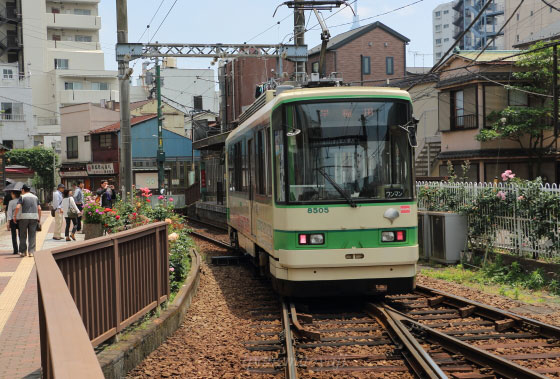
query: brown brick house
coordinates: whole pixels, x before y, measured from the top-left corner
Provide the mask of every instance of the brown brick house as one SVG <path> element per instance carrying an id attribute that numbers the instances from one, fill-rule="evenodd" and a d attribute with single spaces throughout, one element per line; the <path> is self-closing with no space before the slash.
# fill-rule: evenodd
<path id="1" fill-rule="evenodd" d="M 406 46 L 410 40 L 381 22 L 375 22 L 332 37 L 327 45 L 326 64 L 326 75 L 336 72 L 343 78 L 344 82 L 356 85 L 374 85 L 379 84 L 389 79 L 396 79 L 406 76 Z M 309 59 L 307 65 L 308 74 L 320 72 L 319 63 L 321 44 L 309 50 Z"/>

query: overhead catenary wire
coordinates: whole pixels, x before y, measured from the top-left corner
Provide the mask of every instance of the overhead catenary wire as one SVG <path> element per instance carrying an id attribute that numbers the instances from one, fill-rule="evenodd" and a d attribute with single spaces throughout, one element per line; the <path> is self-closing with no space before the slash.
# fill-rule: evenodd
<path id="1" fill-rule="evenodd" d="M 167 13 L 159 25 L 155 32 L 152 36 L 149 41 L 150 42 L 153 40 L 168 17 L 178 1 L 179 0 L 175 0 L 171 6 Z"/>
<path id="2" fill-rule="evenodd" d="M 560 9 L 554 6 L 546 0 L 541 0 L 542 2 L 551 8 L 559 12 L 560 12 Z"/>
<path id="3" fill-rule="evenodd" d="M 149 29 L 151 25 L 158 13 L 162 6 L 165 1 L 166 0 L 161 0 L 161 1 L 158 7 L 154 13 L 151 19 L 147 25 L 147 26 L 142 34 L 138 39 L 138 41 L 139 43 L 145 34 Z"/>

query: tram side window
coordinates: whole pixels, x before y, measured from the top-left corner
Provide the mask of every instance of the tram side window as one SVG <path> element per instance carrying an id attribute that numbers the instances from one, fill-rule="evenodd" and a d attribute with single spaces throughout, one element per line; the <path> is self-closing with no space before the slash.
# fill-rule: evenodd
<path id="1" fill-rule="evenodd" d="M 271 197 L 272 193 L 272 180 L 271 157 L 271 144 L 270 129 L 269 127 L 265 129 L 265 150 L 266 164 L 265 169 L 267 174 L 266 177 L 266 194 Z"/>
<path id="2" fill-rule="evenodd" d="M 242 167 L 242 186 L 241 186 L 239 191 L 244 192 L 248 192 L 249 190 L 249 174 L 250 176 L 249 167 L 248 145 L 245 140 L 240 143 L 241 147 L 242 157 L 242 165 L 239 167 Z"/>
<path id="3" fill-rule="evenodd" d="M 266 189 L 265 185 L 266 181 L 266 170 L 265 172 L 266 162 L 265 148 L 264 141 L 264 130 L 257 131 L 256 142 L 256 176 L 256 185 L 257 183 L 256 193 L 260 195 L 266 195 Z"/>
<path id="4" fill-rule="evenodd" d="M 243 181 L 242 174 L 243 176 L 242 163 L 243 165 L 242 153 L 241 142 L 239 142 L 234 145 L 234 181 L 233 179 L 234 187 L 234 191 L 239 192 L 243 191 Z"/>
<path id="5" fill-rule="evenodd" d="M 234 156 L 235 158 L 234 149 L 235 145 L 230 145 L 228 148 L 228 182 L 229 190 L 230 192 L 235 191 L 235 161 Z"/>
<path id="6" fill-rule="evenodd" d="M 282 130 L 274 130 L 274 144 L 275 148 L 274 152 L 275 156 L 275 175 L 276 183 L 275 187 L 276 199 L 279 202 L 285 202 L 285 175 L 284 152 L 284 135 Z"/>

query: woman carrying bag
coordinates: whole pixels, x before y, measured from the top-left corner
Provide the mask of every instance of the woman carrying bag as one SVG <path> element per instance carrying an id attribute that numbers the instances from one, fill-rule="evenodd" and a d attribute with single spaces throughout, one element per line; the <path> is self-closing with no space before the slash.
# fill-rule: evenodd
<path id="1" fill-rule="evenodd" d="M 73 190 L 64 190 L 64 197 L 62 201 L 63 216 L 66 221 L 65 233 L 66 241 L 71 241 L 70 237 L 74 240 L 76 240 L 75 235 L 77 228 L 77 221 L 78 217 L 81 213 L 78 208 L 73 197 Z M 73 226 L 71 235 L 69 232 L 71 221 Z"/>

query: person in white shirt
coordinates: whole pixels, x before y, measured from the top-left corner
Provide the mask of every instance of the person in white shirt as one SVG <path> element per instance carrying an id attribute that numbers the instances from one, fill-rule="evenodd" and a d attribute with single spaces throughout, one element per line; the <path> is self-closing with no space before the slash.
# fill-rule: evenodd
<path id="1" fill-rule="evenodd" d="M 75 234 L 77 227 L 77 221 L 78 217 L 81 213 L 75 202 L 72 190 L 64 190 L 64 197 L 62 201 L 62 206 L 63 216 L 66 221 L 65 233 L 66 241 L 71 241 L 70 237 L 76 241 Z M 73 225 L 72 232 L 70 235 L 70 225 L 71 221 Z"/>
<path id="2" fill-rule="evenodd" d="M 8 230 L 11 230 L 11 234 L 13 247 L 13 254 L 19 254 L 18 247 L 18 234 L 19 229 L 18 224 L 14 222 L 13 217 L 14 219 L 14 212 L 17 206 L 19 199 L 20 194 L 16 191 L 12 191 L 11 196 L 12 200 L 8 203 L 6 215 L 8 221 L 7 226 Z"/>
<path id="3" fill-rule="evenodd" d="M 62 184 L 59 184 L 56 190 L 53 195 L 53 201 L 52 205 L 54 212 L 55 222 L 55 226 L 54 230 L 53 239 L 58 240 L 62 240 L 62 223 L 64 218 L 63 213 L 62 207 L 63 193 L 66 187 Z"/>
<path id="4" fill-rule="evenodd" d="M 19 228 L 20 243 L 19 248 L 19 252 L 22 257 L 26 256 L 33 257 L 36 247 L 36 234 L 40 224 L 41 214 L 41 209 L 38 198 L 30 192 L 30 188 L 27 184 L 23 184 L 21 192 L 21 195 L 18 201 L 18 205 L 14 211 L 13 217 L 13 221 L 18 224 Z"/>

